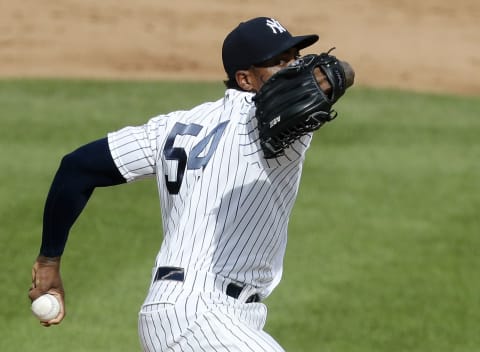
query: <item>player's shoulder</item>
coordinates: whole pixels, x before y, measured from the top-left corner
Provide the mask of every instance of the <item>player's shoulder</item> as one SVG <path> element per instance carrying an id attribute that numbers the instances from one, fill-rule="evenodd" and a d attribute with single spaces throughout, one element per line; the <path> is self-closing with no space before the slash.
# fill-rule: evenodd
<path id="1" fill-rule="evenodd" d="M 226 120 L 230 121 L 230 129 L 234 126 L 248 124 L 254 114 L 254 104 L 252 98 L 254 94 L 231 89 L 227 89 L 223 97 L 213 101 L 204 102 L 187 109 L 174 111 L 164 114 L 160 114 L 150 119 L 149 124 L 155 126 L 168 130 L 178 124 L 190 125 L 191 124 L 197 124 L 203 126 L 211 126 L 215 127 L 218 123 Z"/>
<path id="2" fill-rule="evenodd" d="M 253 94 L 248 92 L 244 92 L 232 89 L 227 89 L 223 97 L 213 101 L 205 102 L 195 106 L 189 110 L 181 111 L 177 111 L 169 115 L 169 118 L 176 118 L 182 120 L 197 121 L 207 125 L 209 121 L 214 122 L 220 120 L 241 120 L 245 119 L 245 116 L 251 115 L 252 110 L 254 107 L 253 98 L 252 100 Z"/>
<path id="3" fill-rule="evenodd" d="M 241 91 L 233 89 L 227 89 L 224 96 L 223 101 L 223 106 L 224 114 L 229 116 L 229 119 L 236 122 L 242 124 L 251 119 L 254 114 L 255 105 L 253 101 L 253 93 Z"/>
<path id="4" fill-rule="evenodd" d="M 254 94 L 250 92 L 242 91 L 234 89 L 227 89 L 224 96 L 223 101 L 224 105 L 233 105 L 239 108 L 250 109 L 254 107 L 254 103 L 253 100 Z"/>

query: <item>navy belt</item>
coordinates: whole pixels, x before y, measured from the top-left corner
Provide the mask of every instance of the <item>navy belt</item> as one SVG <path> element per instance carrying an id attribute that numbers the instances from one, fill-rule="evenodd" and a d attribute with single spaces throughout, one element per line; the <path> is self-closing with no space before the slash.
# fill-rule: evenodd
<path id="1" fill-rule="evenodd" d="M 154 281 L 165 280 L 169 280 L 183 282 L 185 278 L 184 269 L 177 267 L 158 267 L 155 276 Z M 227 284 L 226 293 L 229 296 L 238 299 L 244 287 L 240 285 L 233 283 Z M 246 303 L 260 302 L 260 298 L 258 294 L 254 294 L 247 298 Z"/>

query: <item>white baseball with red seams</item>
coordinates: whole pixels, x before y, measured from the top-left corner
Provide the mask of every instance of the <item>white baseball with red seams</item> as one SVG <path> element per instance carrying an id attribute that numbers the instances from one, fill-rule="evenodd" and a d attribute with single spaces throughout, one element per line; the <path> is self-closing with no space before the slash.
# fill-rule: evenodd
<path id="1" fill-rule="evenodd" d="M 44 294 L 32 302 L 31 308 L 32 312 L 39 320 L 44 321 L 49 321 L 57 317 L 60 312 L 60 304 L 55 296 L 51 294 Z"/>

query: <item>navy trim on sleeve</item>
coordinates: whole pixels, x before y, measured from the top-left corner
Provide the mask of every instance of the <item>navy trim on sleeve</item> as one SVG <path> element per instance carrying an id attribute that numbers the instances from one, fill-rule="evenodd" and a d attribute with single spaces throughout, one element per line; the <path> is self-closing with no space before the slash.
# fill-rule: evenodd
<path id="1" fill-rule="evenodd" d="M 117 185 L 126 182 L 113 161 L 109 148 L 107 138 L 103 138 L 85 145 L 64 156 L 54 178 L 47 197 L 44 210 L 42 242 L 39 254 L 49 257 L 60 256 L 64 250 L 70 229 L 84 208 L 95 188 Z"/>

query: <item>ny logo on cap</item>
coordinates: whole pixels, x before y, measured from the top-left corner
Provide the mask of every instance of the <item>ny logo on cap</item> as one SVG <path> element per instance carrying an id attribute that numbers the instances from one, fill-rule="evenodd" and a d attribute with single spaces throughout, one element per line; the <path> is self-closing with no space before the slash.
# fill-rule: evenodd
<path id="1" fill-rule="evenodd" d="M 267 19 L 266 21 L 266 25 L 270 27 L 273 33 L 276 34 L 286 32 L 286 30 L 277 20 L 273 19 Z"/>

